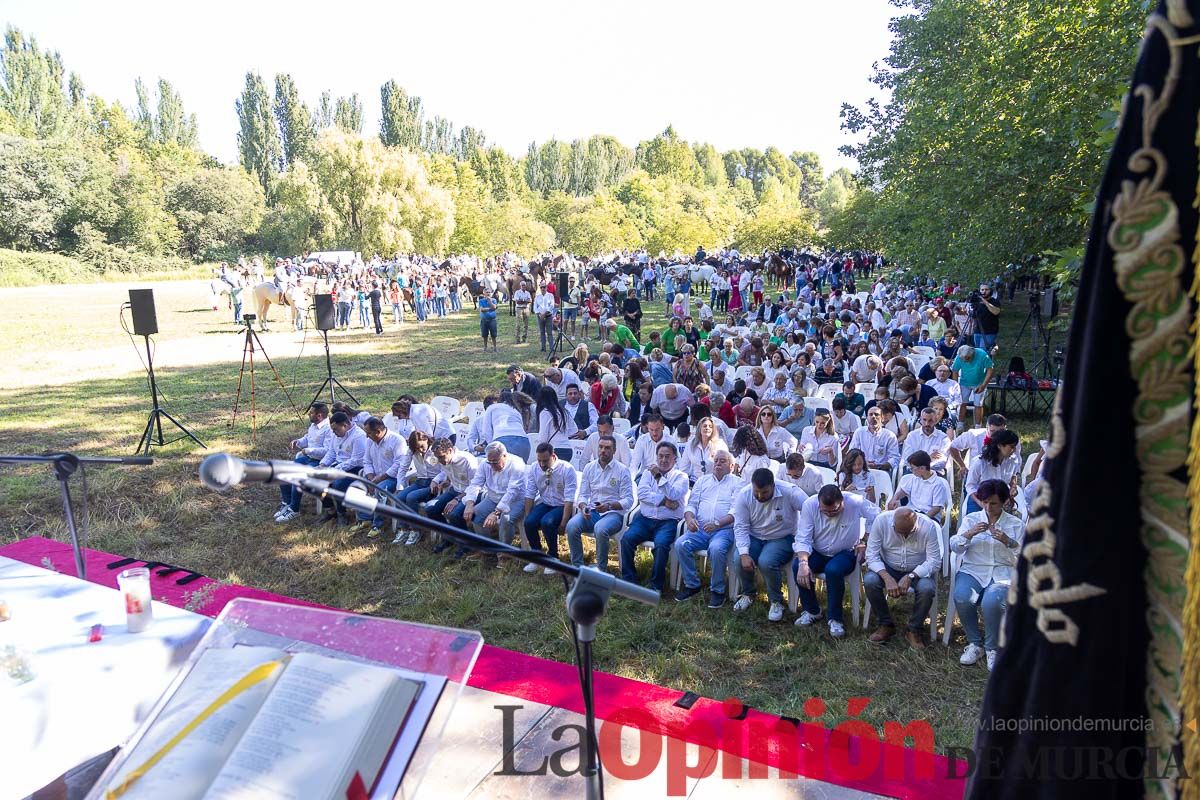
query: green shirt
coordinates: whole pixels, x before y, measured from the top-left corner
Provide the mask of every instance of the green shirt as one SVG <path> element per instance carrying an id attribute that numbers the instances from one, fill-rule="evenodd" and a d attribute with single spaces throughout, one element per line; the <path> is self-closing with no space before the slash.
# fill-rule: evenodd
<path id="1" fill-rule="evenodd" d="M 641 346 L 630 329 L 626 326 L 618 324 L 612 332 L 616 343 L 627 349 L 640 349 Z"/>

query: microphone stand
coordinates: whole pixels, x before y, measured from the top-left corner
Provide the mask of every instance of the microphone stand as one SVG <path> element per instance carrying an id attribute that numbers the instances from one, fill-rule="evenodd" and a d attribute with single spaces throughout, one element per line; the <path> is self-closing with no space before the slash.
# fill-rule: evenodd
<path id="1" fill-rule="evenodd" d="M 609 596 L 614 594 L 652 606 L 659 604 L 660 596 L 657 592 L 617 578 L 597 569 L 571 565 L 540 551 L 523 549 L 423 517 L 404 507 L 391 506 L 368 495 L 364 489 L 352 485 L 344 492 L 332 489 L 329 481 L 299 476 L 279 476 L 284 480 L 317 497 L 331 497 L 354 509 L 435 530 L 459 544 L 491 555 L 505 555 L 550 569 L 575 581 L 566 598 L 567 609 L 580 648 L 578 665 L 584 702 L 586 739 L 581 770 L 586 782 L 586 797 L 590 800 L 603 800 L 603 779 L 595 727 L 594 674 L 592 647 L 596 634 L 596 626 L 606 610 Z"/>
<path id="2" fill-rule="evenodd" d="M 56 478 L 59 482 L 65 519 L 72 544 L 77 576 L 86 581 L 86 566 L 73 511 L 69 483 L 70 478 L 76 471 L 80 472 L 84 479 L 83 500 L 83 527 L 86 535 L 88 524 L 86 478 L 81 467 L 87 464 L 115 464 L 148 465 L 154 463 L 151 457 L 82 457 L 66 452 L 40 455 L 0 455 L 0 464 L 51 463 L 54 467 Z"/>

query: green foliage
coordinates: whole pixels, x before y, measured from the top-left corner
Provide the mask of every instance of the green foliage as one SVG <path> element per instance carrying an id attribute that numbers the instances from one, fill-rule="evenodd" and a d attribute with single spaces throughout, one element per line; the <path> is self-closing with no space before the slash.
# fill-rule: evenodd
<path id="1" fill-rule="evenodd" d="M 784 247 L 811 245 L 816 242 L 815 213 L 794 202 L 774 202 L 762 204 L 736 228 L 733 244 L 741 251 L 747 253 L 758 253 L 765 249 L 777 250 Z"/>
<path id="2" fill-rule="evenodd" d="M 348 133 L 361 134 L 363 121 L 363 108 L 357 92 L 348 97 L 339 97 L 336 102 L 334 113 L 334 125 L 341 130 Z"/>
<path id="3" fill-rule="evenodd" d="M 271 106 L 271 100 L 261 76 L 253 72 L 247 72 L 244 90 L 235 105 L 239 120 L 238 145 L 241 165 L 248 172 L 255 176 L 267 197 L 271 197 L 271 188 L 277 166 L 281 159 L 282 149 Z"/>
<path id="4" fill-rule="evenodd" d="M 4 48 L 0 52 L 0 115 L 3 119 L 3 129 L 20 136 L 39 138 L 48 138 L 69 133 L 73 125 L 72 104 L 63 89 L 64 69 L 60 54 L 40 50 L 35 39 L 25 37 L 19 29 L 9 26 L 5 34 Z"/>
<path id="5" fill-rule="evenodd" d="M 698 186 L 704 184 L 704 174 L 690 145 L 680 139 L 672 127 L 668 126 L 660 135 L 639 144 L 636 151 L 635 164 L 652 176 L 665 176 L 677 181 Z"/>
<path id="6" fill-rule="evenodd" d="M 275 76 L 274 114 L 280 137 L 281 151 L 280 169 L 286 169 L 297 161 L 306 158 L 316 134 L 314 117 L 307 106 L 301 100 L 294 81 L 290 74 L 279 74 Z"/>
<path id="7" fill-rule="evenodd" d="M 911 13 L 894 20 L 892 52 L 873 80 L 892 94 L 885 107 L 871 100 L 863 108 L 843 107 L 843 127 L 865 138 L 845 151 L 858 159 L 864 184 L 878 196 L 863 206 L 857 199 L 833 229 L 844 233 L 848 217 L 877 226 L 869 237 L 881 243 L 891 259 L 939 277 L 951 274 L 969 280 L 987 276 L 1027 256 L 1077 247 L 1086 236 L 1086 204 L 1096 189 L 1109 144 L 1095 134 L 1104 115 L 1116 106 L 1128 83 L 1147 9 L 1143 0 L 1001 0 L 984 4 L 971 0 L 910 0 Z"/>
<path id="8" fill-rule="evenodd" d="M 166 207 L 175 218 L 180 233 L 179 248 L 182 255 L 192 259 L 235 258 L 257 231 L 262 220 L 264 201 L 260 187 L 241 169 L 207 168 L 193 173 L 172 186 L 166 194 Z"/>
<path id="9" fill-rule="evenodd" d="M 51 249 L 60 245 L 63 232 L 63 219 L 72 203 L 73 185 L 71 174 L 77 171 L 77 166 L 56 147 L 18 137 L 0 136 L 0 246 L 22 249 Z"/>
<path id="10" fill-rule="evenodd" d="M 303 161 L 296 161 L 289 170 L 280 176 L 275 186 L 275 202 L 266 213 L 258 234 L 259 243 L 269 252 L 295 254 L 323 248 L 325 244 L 336 245 L 335 236 L 336 222 L 309 167 Z"/>
<path id="11" fill-rule="evenodd" d="M 381 86 L 381 122 L 380 139 L 386 145 L 416 149 L 420 146 L 423 122 L 420 116 L 420 98 L 410 98 L 405 90 L 397 84 L 395 80 L 390 80 Z"/>

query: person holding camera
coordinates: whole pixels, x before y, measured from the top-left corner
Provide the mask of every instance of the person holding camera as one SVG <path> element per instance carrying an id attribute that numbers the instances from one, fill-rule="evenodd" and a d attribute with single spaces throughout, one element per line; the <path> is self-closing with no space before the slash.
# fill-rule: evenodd
<path id="1" fill-rule="evenodd" d="M 974 337 L 975 346 L 990 354 L 996 343 L 999 326 L 999 317 L 1001 310 L 998 300 L 992 297 L 992 287 L 987 284 L 981 284 L 977 292 L 971 294 L 971 304 L 972 314 L 976 323 Z"/>

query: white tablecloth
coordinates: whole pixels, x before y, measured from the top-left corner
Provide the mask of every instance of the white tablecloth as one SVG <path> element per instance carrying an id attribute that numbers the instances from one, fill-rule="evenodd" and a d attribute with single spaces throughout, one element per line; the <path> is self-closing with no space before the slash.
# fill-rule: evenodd
<path id="1" fill-rule="evenodd" d="M 0 664 L 13 647 L 33 677 L 27 681 L 11 678 L 9 669 L 0 671 L 0 798 L 23 798 L 77 765 L 120 744 L 133 733 L 180 668 L 211 621 L 203 616 L 155 601 L 153 608 L 155 622 L 141 634 L 127 633 L 122 596 L 115 590 L 0 556 L 0 597 L 8 604 L 12 619 L 0 623 Z M 89 628 L 96 623 L 104 625 L 102 642 L 88 643 Z"/>

